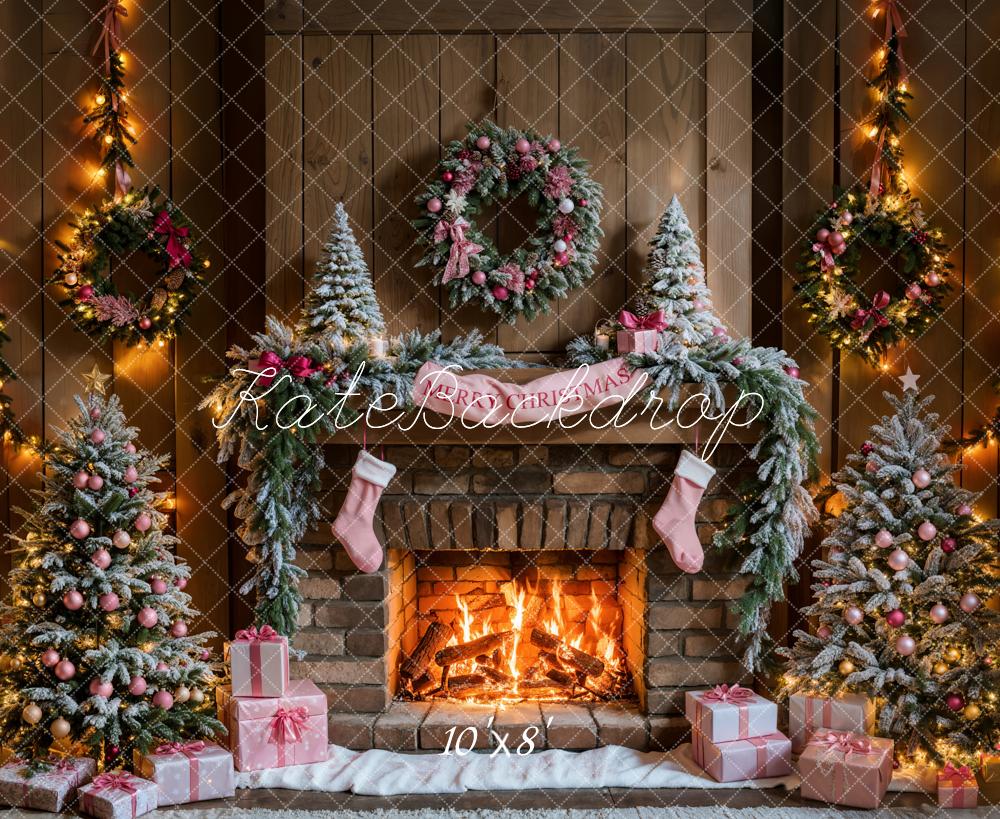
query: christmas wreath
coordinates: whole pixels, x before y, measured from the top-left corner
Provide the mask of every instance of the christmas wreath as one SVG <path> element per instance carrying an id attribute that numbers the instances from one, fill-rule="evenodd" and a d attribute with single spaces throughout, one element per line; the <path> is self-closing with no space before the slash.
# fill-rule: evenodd
<path id="1" fill-rule="evenodd" d="M 200 278 L 200 271 L 210 263 L 198 254 L 190 240 L 190 225 L 179 210 L 154 187 L 128 192 L 114 201 L 108 200 L 96 209 L 85 211 L 77 223 L 70 244 L 60 244 L 59 266 L 53 280 L 69 289 L 69 298 L 63 303 L 72 306 L 75 320 L 83 331 L 95 338 L 119 340 L 129 344 L 174 338 L 180 320 L 189 307 Z M 160 269 L 160 276 L 142 296 L 120 294 L 112 278 L 112 264 L 138 252 L 148 256 Z"/>
<path id="2" fill-rule="evenodd" d="M 436 281 L 449 287 L 451 307 L 474 301 L 512 324 L 521 314 L 529 320 L 550 310 L 550 302 L 591 279 L 601 232 L 599 224 L 602 188 L 587 174 L 587 163 L 571 148 L 564 147 L 557 139 L 486 122 L 470 128 L 466 140 L 450 142 L 440 166 L 440 178 L 416 199 L 424 214 L 413 223 L 428 249 L 418 264 L 434 266 L 438 270 Z M 476 224 L 473 218 L 486 205 L 516 197 L 526 192 L 530 205 L 538 211 L 537 231 L 528 244 L 504 257 Z"/>
<path id="3" fill-rule="evenodd" d="M 944 295 L 948 290 L 947 273 L 951 266 L 946 260 L 948 249 L 939 230 L 928 225 L 918 201 L 907 193 L 871 198 L 864 191 L 844 192 L 833 204 L 818 215 L 814 240 L 803 252 L 798 268 L 802 278 L 798 290 L 819 331 L 829 337 L 833 346 L 859 353 L 872 363 L 878 363 L 889 349 L 904 338 L 919 335 L 940 312 Z M 884 290 L 869 293 L 859 281 L 863 248 L 876 248 L 884 258 L 892 259 L 901 275 L 901 287 L 895 294 Z M 864 211 L 855 213 L 854 206 L 868 198 Z"/>

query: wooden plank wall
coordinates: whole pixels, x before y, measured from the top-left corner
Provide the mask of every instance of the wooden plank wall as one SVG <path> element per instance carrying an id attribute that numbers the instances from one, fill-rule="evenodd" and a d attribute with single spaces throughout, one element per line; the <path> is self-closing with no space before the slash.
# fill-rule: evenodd
<path id="1" fill-rule="evenodd" d="M 142 445 L 170 459 L 160 487 L 176 495 L 176 515 L 171 523 L 183 540 L 177 551 L 193 564 L 197 579 L 188 588 L 205 618 L 194 626 L 229 633 L 228 521 L 219 506 L 226 489 L 226 474 L 214 461 L 214 437 L 209 416 L 195 408 L 208 388 L 206 377 L 220 375 L 226 345 L 226 314 L 220 277 L 225 268 L 222 250 L 221 142 L 218 49 L 219 15 L 194 0 L 174 0 L 170 3 L 129 3 L 123 33 L 131 120 L 137 132 L 135 184 L 154 183 L 174 198 L 200 228 L 204 248 L 212 262 L 205 291 L 197 298 L 187 332 L 174 344 L 143 350 L 93 341 L 75 329 L 60 301 L 62 289 L 46 284 L 56 266 L 56 240 L 68 238 L 73 215 L 103 199 L 105 183 L 95 176 L 99 154 L 82 121 L 97 88 L 96 66 L 89 52 L 96 36 L 92 18 L 98 7 L 64 0 L 36 4 L 17 0 L 0 7 L 4 43 L 0 71 L 8 109 L 0 124 L 3 152 L 0 194 L 4 206 L 0 218 L 0 302 L 10 314 L 9 330 L 14 340 L 3 352 L 20 377 L 10 389 L 23 427 L 48 439 L 76 412 L 72 397 L 83 392 L 82 374 L 95 365 L 111 376 L 131 422 L 140 427 Z M 3 535 L 20 525 L 10 507 L 26 503 L 26 491 L 36 485 L 39 460 L 33 455 L 7 453 L 4 464 L 11 487 L 0 496 Z M 122 289 L 135 289 L 131 271 L 124 264 L 115 274 Z"/>
<path id="2" fill-rule="evenodd" d="M 348 12 L 320 3 L 297 14 L 289 4 L 272 11 L 266 47 L 267 144 L 266 181 L 267 298 L 270 312 L 294 318 L 322 247 L 333 203 L 343 198 L 369 262 L 390 332 L 441 327 L 448 337 L 477 328 L 512 353 L 542 355 L 560 352 L 569 340 L 630 303 L 642 278 L 648 240 L 671 194 L 679 194 L 702 244 L 717 304 L 734 334 L 751 333 L 750 265 L 751 121 L 750 99 L 751 35 L 747 4 L 719 2 L 694 12 L 683 32 L 600 30 L 585 22 L 586 31 L 484 31 L 482 18 L 463 16 L 459 34 L 437 33 L 421 23 L 404 35 L 394 34 L 390 10 L 378 13 L 378 33 L 341 33 Z M 604 233 L 594 280 L 555 305 L 551 316 L 501 326 L 477 308 L 449 309 L 446 292 L 431 283 L 430 271 L 412 265 L 421 252 L 410 222 L 417 214 L 413 199 L 433 176 L 443 141 L 464 136 L 466 123 L 484 118 L 553 134 L 582 151 L 605 190 Z M 524 241 L 535 217 L 516 203 L 505 203 L 479 220 L 506 250 Z M 550 14 L 549 4 L 540 4 L 538 15 Z"/>

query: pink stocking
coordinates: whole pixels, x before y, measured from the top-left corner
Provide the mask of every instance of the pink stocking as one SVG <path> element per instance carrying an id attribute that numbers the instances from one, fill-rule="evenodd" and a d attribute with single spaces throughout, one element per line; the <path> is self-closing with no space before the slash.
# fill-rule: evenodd
<path id="1" fill-rule="evenodd" d="M 688 451 L 682 451 L 667 497 L 653 519 L 654 530 L 666 544 L 675 563 L 683 572 L 694 573 L 701 569 L 703 562 L 703 552 L 695 524 L 695 515 L 705 489 L 715 472 L 714 468 Z"/>
<path id="2" fill-rule="evenodd" d="M 373 530 L 373 520 L 375 511 L 383 490 L 395 474 L 396 468 L 392 464 L 385 462 L 363 450 L 359 454 L 352 472 L 352 478 L 346 498 L 337 517 L 331 527 L 333 533 L 342 544 L 353 562 L 362 572 L 371 573 L 377 571 L 382 564 L 383 550 Z"/>

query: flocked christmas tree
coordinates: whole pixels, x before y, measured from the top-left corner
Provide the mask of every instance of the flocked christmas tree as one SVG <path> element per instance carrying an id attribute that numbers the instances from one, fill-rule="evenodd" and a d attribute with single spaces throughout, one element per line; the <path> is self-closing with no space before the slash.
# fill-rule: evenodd
<path id="1" fill-rule="evenodd" d="M 373 285 L 362 251 L 355 238 L 342 202 L 338 202 L 335 207 L 333 226 L 313 276 L 313 285 L 306 297 L 299 329 L 305 335 L 323 335 L 340 336 L 345 343 L 382 335 L 385 331 L 385 326 Z"/>
<path id="2" fill-rule="evenodd" d="M 723 325 L 712 309 L 712 302 L 698 246 L 683 208 L 675 194 L 661 218 L 656 232 L 650 243 L 651 248 L 646 267 L 643 301 L 648 310 L 662 310 L 669 325 L 667 331 L 676 334 L 687 346 L 700 346 L 715 334 L 722 335 Z"/>
<path id="3" fill-rule="evenodd" d="M 915 390 L 899 398 L 886 394 L 897 413 L 873 426 L 870 439 L 833 478 L 846 504 L 838 516 L 827 520 L 829 534 L 823 542 L 828 558 L 814 562 L 815 602 L 804 611 L 818 622 L 816 634 L 797 631 L 786 678 L 787 689 L 825 693 L 856 692 L 875 698 L 878 710 L 876 734 L 894 738 L 901 756 L 919 761 L 928 758 L 974 762 L 976 752 L 993 746 L 1000 738 L 1000 614 L 984 605 L 999 589 L 997 520 L 978 521 L 970 507 L 971 493 L 955 486 L 954 475 L 958 469 L 940 450 L 943 430 L 936 414 L 925 411 L 932 398 L 919 398 Z"/>
<path id="4" fill-rule="evenodd" d="M 188 622 L 197 615 L 184 588 L 191 572 L 169 552 L 177 540 L 164 531 L 167 518 L 160 510 L 165 495 L 149 489 L 164 461 L 132 443 L 138 430 L 127 426 L 118 398 L 105 398 L 94 391 L 86 400 L 76 399 L 81 413 L 45 454 L 44 487 L 36 492 L 37 508 L 27 516 L 25 537 L 16 537 L 10 581 L 12 598 L 0 613 L 0 741 L 25 759 L 43 756 L 55 739 L 88 745 L 110 765 L 119 751 L 194 736 L 208 736 L 221 727 L 211 712 L 212 674 L 204 642 L 211 634 L 189 635 Z"/>

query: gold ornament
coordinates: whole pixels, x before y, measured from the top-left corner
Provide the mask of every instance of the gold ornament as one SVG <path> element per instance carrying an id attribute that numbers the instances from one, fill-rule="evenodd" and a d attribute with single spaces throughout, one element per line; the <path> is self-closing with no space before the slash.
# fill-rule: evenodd
<path id="1" fill-rule="evenodd" d="M 31 599 L 33 604 L 37 607 L 41 608 L 45 606 L 47 602 L 47 596 L 42 592 L 36 592 Z"/>
<path id="2" fill-rule="evenodd" d="M 205 699 L 205 693 L 198 687 L 191 689 L 190 696 L 191 702 L 197 705 L 199 705 L 203 703 Z"/>
<path id="3" fill-rule="evenodd" d="M 961 653 L 956 647 L 950 647 L 945 653 L 945 659 L 950 662 L 954 663 L 958 662 L 961 658 Z"/>
<path id="4" fill-rule="evenodd" d="M 4 672 L 9 670 L 10 666 L 10 658 L 5 655 L 0 655 L 0 671 Z"/>
<path id="5" fill-rule="evenodd" d="M 981 715 L 981 709 L 976 703 L 969 703 L 965 708 L 963 714 L 966 720 L 970 720 L 970 721 L 978 719 Z"/>
<path id="6" fill-rule="evenodd" d="M 186 685 L 179 685 L 174 692 L 174 699 L 175 703 L 182 703 L 186 702 L 191 698 L 191 690 Z"/>
<path id="7" fill-rule="evenodd" d="M 936 675 L 942 675 L 948 672 L 949 666 L 945 663 L 939 660 L 934 666 L 933 670 Z"/>
<path id="8" fill-rule="evenodd" d="M 53 737 L 57 739 L 62 739 L 69 735 L 71 728 L 70 723 L 62 717 L 57 717 L 52 723 L 50 727 L 50 731 Z"/>
<path id="9" fill-rule="evenodd" d="M 25 706 L 22 712 L 22 719 L 27 723 L 31 725 L 37 724 L 43 717 L 42 711 L 38 705 L 32 702 Z"/>
<path id="10" fill-rule="evenodd" d="M 850 659 L 846 658 L 840 662 L 838 668 L 840 673 L 845 676 L 849 675 L 855 671 L 855 665 Z"/>
<path id="11" fill-rule="evenodd" d="M 22 660 L 18 657 L 12 657 L 9 661 L 8 666 L 8 670 L 14 672 L 18 671 L 22 666 Z"/>
<path id="12" fill-rule="evenodd" d="M 83 375 L 86 393 L 91 394 L 95 394 L 106 395 L 107 383 L 112 376 L 103 374 L 95 364 L 90 372 Z"/>

